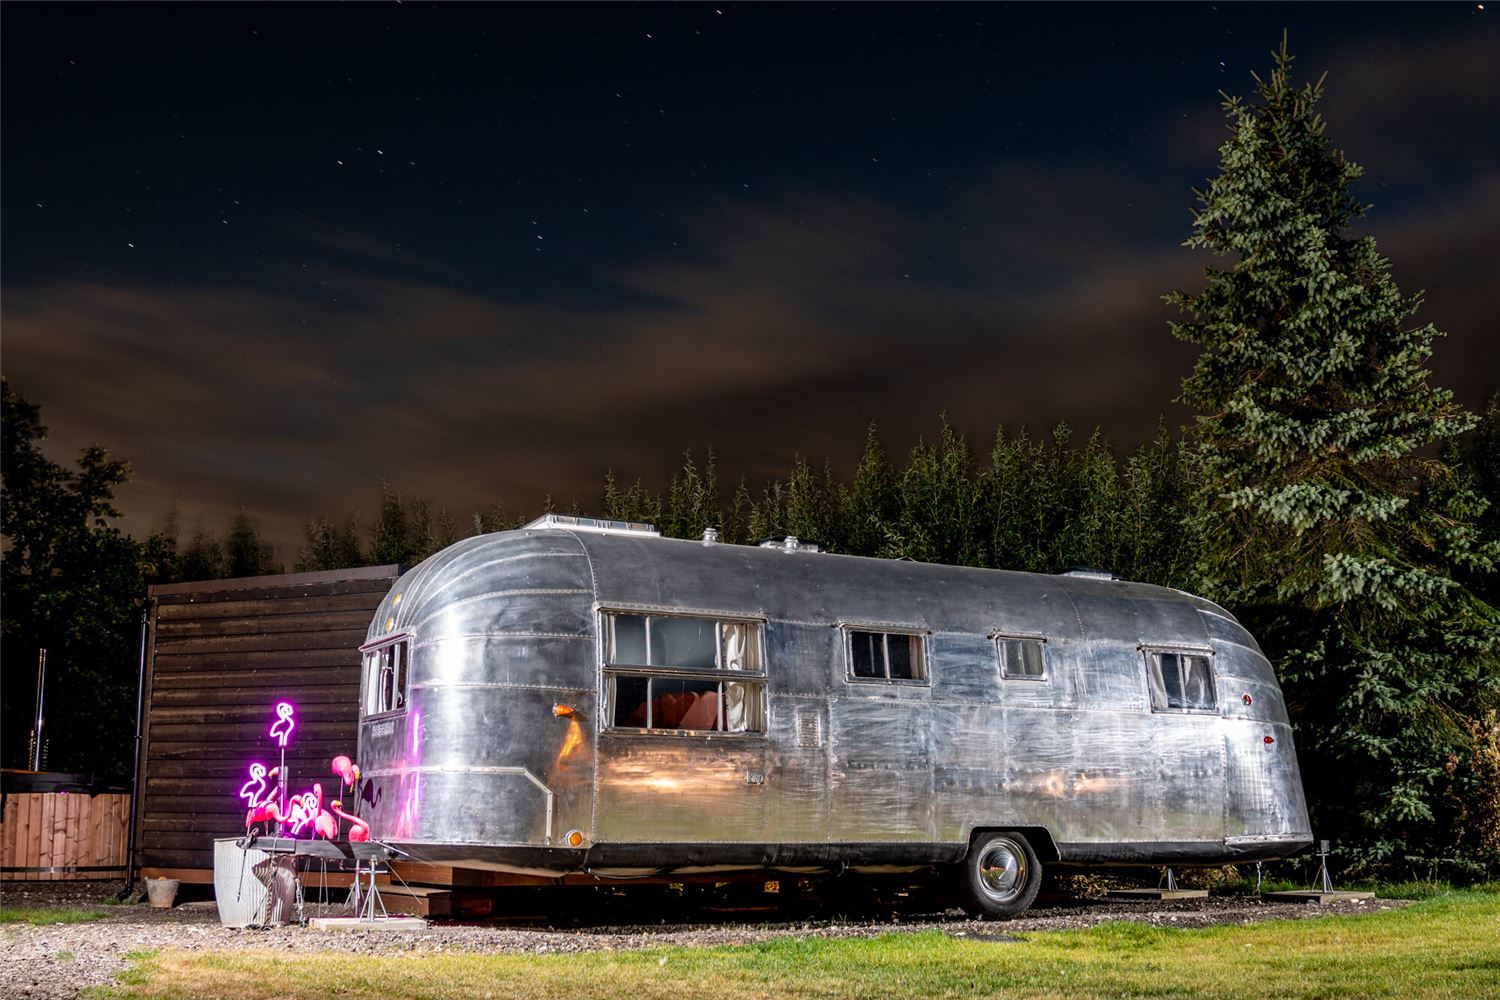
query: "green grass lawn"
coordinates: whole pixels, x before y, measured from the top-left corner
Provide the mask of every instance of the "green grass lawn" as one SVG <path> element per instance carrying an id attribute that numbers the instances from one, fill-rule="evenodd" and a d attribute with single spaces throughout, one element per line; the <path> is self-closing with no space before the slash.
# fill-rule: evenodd
<path id="1" fill-rule="evenodd" d="M 513 1000 L 615 997 L 631 1000 L 706 998 L 1045 997 L 1387 997 L 1500 998 L 1500 892 L 1472 890 L 1441 895 L 1406 908 L 1367 914 L 1180 931 L 1125 921 L 1076 932 L 1027 933 L 1017 942 L 960 939 L 935 931 L 842 941 L 784 938 L 753 946 L 531 956 L 459 954 L 353 956 L 342 953 L 292 955 L 267 951 L 218 955 L 173 950 L 140 958 L 120 987 L 97 995 L 166 998 L 501 998 Z"/>
<path id="2" fill-rule="evenodd" d="M 110 914 L 107 910 L 98 909 L 58 906 L 39 906 L 37 907 L 0 907 L 0 924 L 9 923 L 50 924 L 88 922 L 102 919 Z"/>

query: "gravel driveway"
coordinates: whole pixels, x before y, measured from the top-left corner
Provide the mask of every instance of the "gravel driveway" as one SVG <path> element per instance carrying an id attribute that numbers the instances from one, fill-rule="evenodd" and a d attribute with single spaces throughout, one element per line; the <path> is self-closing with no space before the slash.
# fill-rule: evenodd
<path id="1" fill-rule="evenodd" d="M 761 913 L 753 924 L 731 916 L 711 923 L 596 926 L 566 929 L 435 922 L 420 932 L 317 931 L 295 926 L 267 929 L 232 929 L 221 927 L 214 902 L 191 902 L 163 911 L 143 904 L 108 907 L 108 917 L 91 923 L 43 925 L 0 924 L 7 969 L 0 995 L 32 998 L 71 998 L 89 986 L 110 983 L 128 964 L 127 953 L 168 948 L 215 952 L 270 948 L 278 951 L 379 953 L 460 951 L 479 953 L 568 953 L 596 950 L 624 950 L 666 945 L 693 946 L 751 943 L 779 937 L 854 938 L 890 932 L 937 930 L 956 936 L 995 940 L 1030 931 L 1077 928 L 1126 919 L 1180 928 L 1314 916 L 1335 912 L 1377 911 L 1406 905 L 1402 901 L 1380 900 L 1322 905 L 1263 901 L 1243 896 L 1164 902 L 1089 900 L 1036 906 L 1021 919 L 1002 923 L 970 921 L 957 911 L 918 917 L 860 921 L 821 919 L 766 923 Z M 7 883 L 0 887 L 0 903 L 6 906 L 72 905 L 91 906 L 121 890 L 124 884 Z"/>

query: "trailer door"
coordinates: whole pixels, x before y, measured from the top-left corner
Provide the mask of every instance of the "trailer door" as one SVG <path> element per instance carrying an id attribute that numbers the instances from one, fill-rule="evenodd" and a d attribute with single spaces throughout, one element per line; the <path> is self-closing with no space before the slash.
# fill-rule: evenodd
<path id="1" fill-rule="evenodd" d="M 931 694 L 926 633 L 851 625 L 843 627 L 845 668 L 840 682 L 833 683 L 830 704 L 830 838 L 839 843 L 933 842 L 933 764 L 931 722 Z"/>
<path id="2" fill-rule="evenodd" d="M 1224 804 L 1226 792 L 1225 746 L 1211 650 L 1204 648 L 1142 647 L 1151 714 L 1151 761 L 1155 771 L 1152 787 L 1154 829 L 1147 831 L 1152 839 L 1166 845 L 1222 844 L 1224 836 Z"/>

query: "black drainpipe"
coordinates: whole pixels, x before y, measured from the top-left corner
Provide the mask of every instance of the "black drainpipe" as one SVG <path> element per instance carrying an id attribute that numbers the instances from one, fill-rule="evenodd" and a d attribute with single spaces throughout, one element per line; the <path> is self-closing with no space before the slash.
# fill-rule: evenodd
<path id="1" fill-rule="evenodd" d="M 148 628 L 150 619 L 151 599 L 141 609 L 140 637 L 136 715 L 130 809 L 128 826 L 126 880 L 125 885 L 117 898 L 122 901 L 131 895 L 136 873 L 135 854 L 141 763 L 144 686 L 144 677 L 146 665 Z"/>

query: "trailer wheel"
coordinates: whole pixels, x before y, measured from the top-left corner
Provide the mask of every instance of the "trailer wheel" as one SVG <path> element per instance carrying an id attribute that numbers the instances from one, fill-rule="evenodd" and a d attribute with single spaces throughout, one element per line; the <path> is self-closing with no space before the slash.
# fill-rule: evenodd
<path id="1" fill-rule="evenodd" d="M 965 910 L 975 916 L 990 919 L 1010 919 L 1025 911 L 1037 896 L 1042 876 L 1042 867 L 1033 849 L 1021 833 L 1005 832 L 978 836 L 962 865 L 960 900 Z"/>

